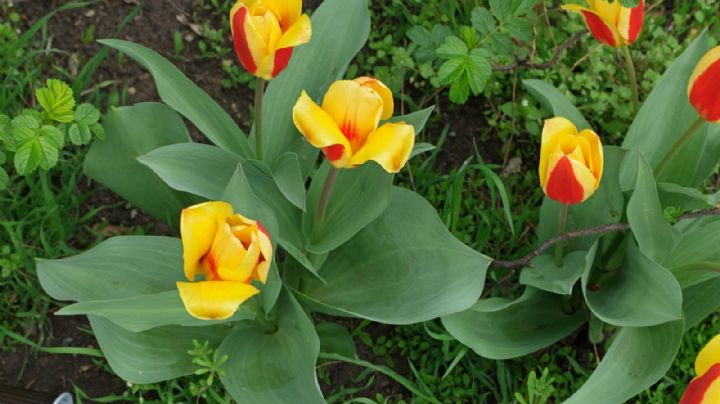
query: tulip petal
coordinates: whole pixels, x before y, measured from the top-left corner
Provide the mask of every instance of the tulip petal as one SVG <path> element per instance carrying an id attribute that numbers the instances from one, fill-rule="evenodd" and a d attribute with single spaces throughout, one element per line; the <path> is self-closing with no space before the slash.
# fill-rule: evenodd
<path id="1" fill-rule="evenodd" d="M 578 134 L 587 140 L 590 148 L 590 156 L 592 157 L 590 169 L 597 180 L 597 186 L 598 188 L 601 180 L 604 168 L 604 153 L 600 137 L 593 131 L 588 129 L 585 129 Z"/>
<path id="2" fill-rule="evenodd" d="M 562 8 L 569 11 L 580 12 L 583 16 L 588 27 L 594 37 L 599 41 L 610 46 L 617 47 L 624 45 L 624 41 L 617 30 L 614 24 L 613 26 L 614 21 L 610 22 L 603 19 L 601 15 L 590 9 L 577 5 L 563 5 Z"/>
<path id="3" fill-rule="evenodd" d="M 718 83 L 720 83 L 720 46 L 712 49 L 705 55 L 701 58 L 690 79 L 688 90 L 688 94 L 691 103 L 702 117 L 709 122 L 715 123 L 720 121 L 720 90 L 718 90 Z"/>
<path id="4" fill-rule="evenodd" d="M 314 102 L 304 90 L 293 108 L 293 120 L 296 126 L 303 136 L 314 146 L 322 149 L 324 153 L 333 165 L 338 168 L 343 168 L 349 165 L 351 154 L 351 150 L 349 142 L 331 116 Z"/>
<path id="5" fill-rule="evenodd" d="M 547 183 L 544 190 L 548 197 L 561 203 L 570 205 L 575 204 L 579 204 L 589 197 L 595 190 L 597 181 L 588 168 L 563 153 L 556 153 L 551 155 L 548 163 L 549 171 Z"/>
<path id="6" fill-rule="evenodd" d="M 181 214 L 181 234 L 183 249 L 184 272 L 187 279 L 192 281 L 195 277 L 200 261 L 210 250 L 217 231 L 218 222 L 227 217 L 232 216 L 232 206 L 224 202 L 207 202 L 184 209 Z"/>
<path id="7" fill-rule="evenodd" d="M 645 4 L 644 0 L 640 0 L 639 6 L 631 8 L 622 7 L 618 18 L 618 31 L 627 44 L 631 44 L 637 40 L 643 28 L 645 11 Z"/>
<path id="8" fill-rule="evenodd" d="M 351 163 L 354 165 L 359 165 L 371 160 L 376 161 L 389 173 L 398 173 L 406 163 L 414 146 L 415 136 L 415 131 L 414 126 L 402 123 L 387 123 L 371 134 L 364 145 L 352 158 Z"/>
<path id="9" fill-rule="evenodd" d="M 324 98 L 322 107 L 333 119 L 350 144 L 352 152 L 356 153 L 365 142 L 369 135 L 376 130 L 383 112 L 383 99 L 375 90 L 362 86 L 356 82 L 348 80 L 339 80 L 331 85 Z"/>
<path id="10" fill-rule="evenodd" d="M 539 168 L 540 185 L 544 188 L 547 182 L 548 174 L 548 161 L 550 156 L 557 148 L 558 141 L 561 137 L 577 133 L 577 129 L 573 123 L 567 119 L 562 117 L 556 117 L 545 121 L 541 138 L 541 154 Z"/>
<path id="11" fill-rule="evenodd" d="M 394 102 L 392 92 L 386 85 L 379 80 L 371 77 L 360 77 L 353 80 L 354 81 L 362 86 L 371 88 L 383 99 L 383 112 L 381 116 L 381 120 L 386 120 L 392 117 L 394 109 Z"/>
<path id="12" fill-rule="evenodd" d="M 204 320 L 223 320 L 231 317 L 242 303 L 259 292 L 254 286 L 243 283 L 219 281 L 205 281 L 201 282 L 177 282 L 177 287 L 182 301 L 188 313 L 196 318 Z"/>
<path id="13" fill-rule="evenodd" d="M 706 372 L 715 364 L 720 364 L 720 335 L 717 335 L 706 344 L 699 353 L 696 359 L 695 366 L 695 370 L 698 376 L 702 376 Z"/>
<path id="14" fill-rule="evenodd" d="M 219 224 L 211 249 L 206 259 L 208 268 L 215 274 L 217 274 L 218 280 L 248 283 L 251 278 L 259 256 L 259 248 L 255 246 L 252 239 L 247 243 L 247 249 L 240 240 L 234 234 L 231 227 L 228 223 L 223 222 Z"/>
<path id="15" fill-rule="evenodd" d="M 239 1 L 235 13 L 231 12 L 231 28 L 233 36 L 234 49 L 243 67 L 251 74 L 256 74 L 259 64 L 263 59 L 267 53 L 267 49 L 262 37 L 255 29 L 247 7 Z"/>
<path id="16" fill-rule="evenodd" d="M 293 24 L 295 24 L 300 17 L 302 10 L 302 0 L 263 0 L 262 4 L 272 11 L 277 17 L 282 27 L 283 31 L 287 31 Z"/>
<path id="17" fill-rule="evenodd" d="M 284 33 L 277 46 L 278 49 L 281 49 L 295 47 L 309 42 L 312 35 L 312 27 L 310 19 L 305 13 L 291 26 Z"/>
<path id="18" fill-rule="evenodd" d="M 680 401 L 680 404 L 718 404 L 720 397 L 720 363 L 719 363 L 708 369 L 702 376 L 697 377 L 690 382 Z"/>

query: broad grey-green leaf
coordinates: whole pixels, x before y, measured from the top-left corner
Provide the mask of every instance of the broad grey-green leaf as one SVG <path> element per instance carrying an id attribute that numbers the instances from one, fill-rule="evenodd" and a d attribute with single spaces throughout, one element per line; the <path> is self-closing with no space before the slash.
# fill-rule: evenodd
<path id="1" fill-rule="evenodd" d="M 68 258 L 53 260 L 38 259 L 36 263 L 39 280 L 44 290 L 54 299 L 66 301 L 87 301 L 117 299 L 163 292 L 176 289 L 175 282 L 184 279 L 180 239 L 165 237 L 137 236 L 119 236 L 110 238 L 90 250 Z"/>
<path id="2" fill-rule="evenodd" d="M 283 404 L 291 402 L 306 403 L 325 403 L 314 372 L 320 348 L 320 342 L 311 322 L 295 299 L 286 291 L 279 298 L 276 316 L 278 330 L 270 335 L 258 325 L 250 322 L 241 325 L 225 338 L 218 350 L 220 355 L 228 355 L 229 359 L 224 366 L 225 375 L 220 378 L 224 386 L 238 402 L 250 404 Z"/>
<path id="3" fill-rule="evenodd" d="M 639 328 L 625 327 L 619 332 L 600 364 L 587 381 L 565 404 L 615 404 L 625 402 L 652 385 L 663 377 L 672 364 L 681 342 L 684 330 L 684 322 L 680 320 L 656 326 Z"/>
<path id="4" fill-rule="evenodd" d="M 84 163 L 84 171 L 90 177 L 103 184 L 130 202 L 159 219 L 173 225 L 179 224 L 180 210 L 197 202 L 198 198 L 171 189 L 150 169 L 139 162 L 137 158 L 159 147 L 171 144 L 190 142 L 190 138 L 184 123 L 177 113 L 165 105 L 157 103 L 141 103 L 133 106 L 114 109 L 105 117 L 104 122 L 107 138 L 103 141 L 97 141 L 92 144 Z"/>
<path id="5" fill-rule="evenodd" d="M 563 303 L 566 297 L 541 291 L 529 286 L 520 298 L 514 301 L 503 298 L 492 298 L 481 300 L 467 310 L 444 316 L 442 322 L 448 332 L 479 355 L 487 358 L 500 360 L 514 358 L 529 354 L 557 342 L 573 332 L 585 322 L 585 314 L 581 311 L 571 314 L 565 313 Z"/>
<path id="6" fill-rule="evenodd" d="M 561 116 L 566 118 L 573 122 L 579 130 L 590 128 L 590 126 L 585 119 L 582 114 L 556 87 L 544 81 L 531 79 L 522 81 L 524 86 L 532 96 L 542 104 L 545 108 L 551 112 L 552 116 Z"/>
<path id="7" fill-rule="evenodd" d="M 187 326 L 206 326 L 236 321 L 254 319 L 256 314 L 245 305 L 241 305 L 236 313 L 229 319 L 220 321 L 200 320 L 193 317 L 187 312 L 177 290 L 168 290 L 168 291 L 117 299 L 84 301 L 67 306 L 58 311 L 55 315 L 90 315 L 103 317 L 129 331 L 140 332 L 162 326 L 174 325 Z"/>
<path id="8" fill-rule="evenodd" d="M 304 234 L 308 241 L 307 251 L 317 254 L 322 254 L 333 250 L 346 242 L 376 218 L 387 208 L 391 198 L 393 176 L 372 161 L 353 170 L 341 169 L 331 190 L 329 199 L 323 220 L 320 224 L 316 218 L 318 206 L 327 178 L 333 168 L 326 160 L 314 176 L 308 193 L 307 210 L 303 215 L 302 221 Z"/>
<path id="9" fill-rule="evenodd" d="M 618 270 L 592 282 L 592 287 L 589 287 L 592 276 L 590 268 L 583 274 L 582 281 L 583 291 L 587 305 L 597 317 L 607 323 L 618 326 L 647 327 L 674 321 L 682 318 L 682 292 L 677 281 L 669 271 L 660 265 L 652 261 L 641 252 L 632 240 L 628 240 L 624 261 Z"/>
<path id="10" fill-rule="evenodd" d="M 552 254 L 544 254 L 537 257 L 533 260 L 530 267 L 523 269 L 520 275 L 520 283 L 526 285 L 534 287 L 549 292 L 564 295 L 568 295 L 572 294 L 573 287 L 580 278 L 586 267 L 586 254 L 590 262 L 594 261 L 595 251 L 594 248 L 591 252 L 579 251 L 575 251 L 567 254 L 564 258 L 562 267 L 556 267 L 555 258 Z"/>
<path id="11" fill-rule="evenodd" d="M 305 204 L 306 202 L 306 193 L 304 177 L 302 174 L 300 165 L 297 154 L 288 152 L 281 155 L 272 167 L 273 174 L 273 178 L 278 188 L 287 199 L 295 206 L 304 211 L 306 210 Z"/>
<path id="12" fill-rule="evenodd" d="M 720 276 L 716 278 L 697 284 L 683 288 L 683 309 L 685 317 L 685 324 L 686 330 L 691 328 L 697 325 L 709 315 L 717 311 L 720 306 L 720 293 L 717 292 L 720 290 Z"/>
<path id="13" fill-rule="evenodd" d="M 659 199 L 656 185 L 651 167 L 642 155 L 639 154 L 636 184 L 634 190 L 627 207 L 627 217 L 634 235 L 638 242 L 641 251 L 655 262 L 663 262 L 679 240 L 680 236 L 676 230 L 665 220 Z"/>
<path id="14" fill-rule="evenodd" d="M 467 309 L 477 300 L 483 289 L 486 269 L 490 263 L 490 259 L 466 246 L 452 236 L 429 203 L 413 192 L 399 188 L 393 188 L 390 206 L 373 222 L 342 246 L 331 253 L 319 273 L 326 283 L 311 278 L 303 284 L 301 292 L 321 304 L 336 308 L 359 317 L 391 324 L 407 324 L 423 321 Z"/>
<path id="15" fill-rule="evenodd" d="M 266 135 L 264 139 L 265 152 L 264 159 L 268 162 L 273 162 L 281 155 L 289 151 L 297 153 L 304 174 L 309 173 L 317 155 L 317 149 L 311 146 L 297 130 L 292 120 L 292 110 L 303 89 L 315 100 L 321 99 L 329 86 L 336 80 L 341 78 L 350 62 L 366 42 L 370 29 L 370 19 L 366 0 L 325 0 L 315 11 L 312 16 L 313 36 L 312 41 L 295 49 L 289 66 L 277 77 L 270 82 L 264 100 L 263 128 Z"/>
<path id="16" fill-rule="evenodd" d="M 222 325 L 199 327 L 167 326 L 137 333 L 129 331 L 100 316 L 89 316 L 90 324 L 100 347 L 113 371 L 122 378 L 131 383 L 144 384 L 154 383 L 172 379 L 191 374 L 198 369 L 198 365 L 192 363 L 192 358 L 187 352 L 193 348 L 193 339 L 202 342 L 208 341 L 211 348 L 216 348 L 228 333 L 230 329 Z"/>
<path id="17" fill-rule="evenodd" d="M 686 210 L 692 210 L 712 208 L 717 204 L 714 195 L 705 195 L 696 188 L 685 187 L 671 183 L 659 183 L 658 188 L 659 196 L 663 207 L 680 207 Z"/>
<path id="18" fill-rule="evenodd" d="M 229 115 L 211 98 L 172 64 L 156 52 L 141 45 L 131 42 L 113 39 L 105 39 L 98 41 L 102 44 L 118 50 L 126 54 L 140 63 L 153 75 L 160 98 L 169 106 L 187 118 L 211 141 L 224 149 L 246 158 L 255 156 L 245 135 Z"/>
<path id="19" fill-rule="evenodd" d="M 358 357 L 352 335 L 350 333 L 345 327 L 337 323 L 331 322 L 319 322 L 315 324 L 315 329 L 320 341 L 320 352 L 327 353 L 333 353 L 342 355 L 349 358 L 356 358 Z"/>

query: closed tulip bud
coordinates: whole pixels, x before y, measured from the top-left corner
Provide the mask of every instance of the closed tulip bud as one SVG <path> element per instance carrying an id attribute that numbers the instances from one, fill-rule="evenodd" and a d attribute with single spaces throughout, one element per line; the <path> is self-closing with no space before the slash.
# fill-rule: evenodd
<path id="1" fill-rule="evenodd" d="M 588 27 L 594 37 L 602 43 L 614 47 L 620 47 L 631 44 L 637 40 L 643 28 L 645 1 L 641 0 L 638 6 L 632 8 L 624 7 L 620 4 L 620 0 L 615 0 L 611 3 L 607 0 L 588 0 L 589 7 L 584 7 L 576 4 L 564 5 L 563 9 L 576 12 L 580 12 L 583 16 Z"/>
<path id="2" fill-rule="evenodd" d="M 691 77 L 688 89 L 688 95 L 691 103 L 698 112 L 706 121 L 714 123 L 720 122 L 720 46 L 712 49 L 700 60 Z"/>
<path id="3" fill-rule="evenodd" d="M 189 282 L 177 282 L 179 293 L 187 311 L 196 318 L 210 320 L 219 320 L 231 317 L 243 302 L 259 292 L 250 282 L 255 279 L 265 284 L 272 258 L 272 245 L 269 235 L 260 222 L 249 219 L 239 214 L 233 214 L 232 206 L 224 202 L 208 202 L 184 209 L 181 216 L 181 233 L 185 276 Z M 196 275 L 202 275 L 204 279 L 200 281 L 195 281 Z"/>
<path id="4" fill-rule="evenodd" d="M 302 0 L 238 0 L 230 12 L 230 24 L 236 53 L 243 67 L 251 74 L 262 79 L 269 80 L 276 76 L 287 67 L 295 47 L 309 42 L 312 34 L 311 22 L 307 14 L 302 14 Z"/>
<path id="5" fill-rule="evenodd" d="M 680 404 L 717 404 L 720 397 L 720 334 L 711 340 L 700 352 L 696 358 L 695 369 L 697 375 L 690 383 L 680 401 Z"/>
<path id="6" fill-rule="evenodd" d="M 363 77 L 353 80 L 345 80 L 337 81 L 331 85 L 324 98 L 322 106 L 317 105 L 304 91 L 293 108 L 293 119 L 297 128 L 312 145 L 321 149 L 332 165 L 338 168 L 351 168 L 372 160 L 380 164 L 389 173 L 397 173 L 406 163 L 414 146 L 415 132 L 414 127 L 403 122 L 389 123 L 379 126 L 380 120 L 389 119 L 393 113 L 394 105 L 391 91 L 380 81 L 372 78 Z"/>
<path id="7" fill-rule="evenodd" d="M 596 133 L 587 129 L 579 132 L 573 123 L 563 117 L 557 117 L 545 121 L 542 137 L 539 171 L 541 186 L 548 197 L 566 205 L 578 204 L 584 201 L 594 193 L 600 185 L 603 169 L 603 149 L 600 139 Z"/>

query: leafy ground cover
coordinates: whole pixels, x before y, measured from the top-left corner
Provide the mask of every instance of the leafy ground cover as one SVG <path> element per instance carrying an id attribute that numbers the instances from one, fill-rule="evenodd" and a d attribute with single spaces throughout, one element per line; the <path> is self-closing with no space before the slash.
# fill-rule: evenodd
<path id="1" fill-rule="evenodd" d="M 442 57 L 430 61 L 422 57 L 423 48 L 413 33 L 440 30 L 461 37 L 473 23 L 473 9 L 487 5 L 483 1 L 395 0 L 389 2 L 371 1 L 374 28 L 367 47 L 350 69 L 349 75 L 372 74 L 391 84 L 400 96 L 404 111 L 435 103 L 437 109 L 422 140 L 439 146 L 413 162 L 400 178 L 402 185 L 415 189 L 433 203 L 452 232 L 467 244 L 496 256 L 510 259 L 521 255 L 533 244 L 537 211 L 542 198 L 535 172 L 543 110 L 520 86 L 521 79 L 540 78 L 554 83 L 574 100 L 608 144 L 619 143 L 631 117 L 619 55 L 590 41 L 577 41 L 575 34 L 584 29 L 580 19 L 563 14 L 556 1 L 544 1 L 528 18 L 535 28 L 530 34 L 509 32 L 518 50 L 498 54 L 490 60 L 497 67 L 480 91 L 461 105 L 451 101 L 452 84 L 441 78 Z M 69 147 L 61 153 L 59 166 L 49 174 L 38 173 L 24 178 L 11 175 L 9 189 L 0 195 L 0 265 L 0 347 L 0 381 L 47 392 L 73 391 L 81 398 L 159 402 L 193 401 L 199 396 L 211 402 L 224 402 L 228 396 L 208 378 L 222 369 L 218 359 L 201 346 L 188 348 L 203 374 L 156 385 L 127 385 L 113 376 L 99 356 L 85 322 L 51 315 L 59 307 L 38 288 L 32 259 L 62 257 L 85 248 L 112 234 L 166 234 L 170 232 L 82 175 L 83 147 Z M 50 8 L 35 1 L 0 5 L 0 63 L 4 69 L 0 111 L 11 114 L 34 105 L 33 92 L 50 76 L 71 82 L 80 101 L 92 103 L 103 111 L 115 106 L 157 99 L 151 78 L 140 66 L 97 45 L 94 40 L 113 36 L 137 41 L 166 55 L 247 128 L 251 115 L 249 80 L 232 55 L 226 16 L 231 0 L 181 0 L 164 2 L 109 1 L 60 12 L 44 23 L 41 16 L 67 2 L 53 1 Z M 415 390 L 444 402 L 503 402 L 540 403 L 565 399 L 582 384 L 603 354 L 606 341 L 591 345 L 586 328 L 550 349 L 519 360 L 493 361 L 480 358 L 446 334 L 436 322 L 398 328 L 362 322 L 347 322 L 361 358 L 393 369 L 411 381 Z M 645 94 L 670 62 L 699 33 L 690 26 L 711 27 L 714 38 L 720 38 L 716 0 L 649 2 L 646 32 L 634 51 Z M 323 389 L 330 402 L 395 402 L 423 401 L 388 375 L 361 367 L 327 361 L 321 364 Z M 686 336 L 675 364 L 663 380 L 637 399 L 643 403 L 676 402 L 688 379 L 696 351 L 712 336 L 720 332 L 720 319 L 715 314 Z M 486 295 L 511 289 L 517 274 L 499 271 L 490 274 Z M 9 45 L 38 21 L 42 22 L 27 47 L 9 53 Z M 707 191 L 720 189 L 719 176 Z M 565 43 L 570 43 L 556 58 L 557 49 Z M 517 62 L 515 69 L 502 68 Z"/>

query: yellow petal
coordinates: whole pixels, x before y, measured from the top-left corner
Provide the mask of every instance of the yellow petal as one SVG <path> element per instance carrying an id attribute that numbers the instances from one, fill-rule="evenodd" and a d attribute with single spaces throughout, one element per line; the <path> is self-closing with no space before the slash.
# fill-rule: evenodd
<path id="1" fill-rule="evenodd" d="M 273 11 L 280 23 L 284 31 L 288 30 L 300 17 L 302 10 L 302 0 L 262 0 L 261 4 Z"/>
<path id="2" fill-rule="evenodd" d="M 379 94 L 371 88 L 361 86 L 356 82 L 348 80 L 339 80 L 332 84 L 325 95 L 322 107 L 332 118 L 348 140 L 354 154 L 361 148 L 368 136 L 376 130 L 383 112 L 383 100 Z"/>
<path id="3" fill-rule="evenodd" d="M 336 123 L 331 116 L 314 102 L 312 100 L 304 90 L 293 108 L 293 120 L 297 128 L 304 137 L 314 146 L 323 150 L 330 161 L 335 167 L 342 168 L 349 166 L 351 154 L 350 144 L 341 131 Z"/>
<path id="4" fill-rule="evenodd" d="M 627 44 L 632 44 L 637 40 L 642 30 L 644 22 L 645 6 L 644 0 L 641 0 L 637 7 L 621 7 L 617 23 L 618 31 Z"/>
<path id="5" fill-rule="evenodd" d="M 381 116 L 381 120 L 386 120 L 392 117 L 394 109 L 394 102 L 392 92 L 386 85 L 379 80 L 371 77 L 360 77 L 353 80 L 362 86 L 371 88 L 383 99 L 383 112 Z"/>
<path id="6" fill-rule="evenodd" d="M 305 13 L 293 25 L 288 28 L 282 36 L 277 46 L 277 49 L 281 49 L 291 47 L 295 47 L 309 42 L 312 35 L 312 27 L 310 19 Z"/>
<path id="7" fill-rule="evenodd" d="M 184 209 L 181 214 L 181 234 L 183 249 L 184 270 L 187 280 L 194 280 L 199 262 L 209 251 L 212 245 L 216 235 L 218 222 L 232 215 L 232 206 L 224 202 L 207 202 Z"/>
<path id="8" fill-rule="evenodd" d="M 212 266 L 220 279 L 224 281 L 243 282 L 248 283 L 251 277 L 259 256 L 259 248 L 256 246 L 251 252 L 252 242 L 246 249 L 238 238 L 235 237 L 229 224 L 223 222 L 218 225 L 218 230 L 212 246 L 207 258 L 208 266 Z"/>
<path id="9" fill-rule="evenodd" d="M 261 41 L 264 45 L 265 51 L 262 56 L 263 60 L 266 56 L 274 53 L 283 34 L 278 21 L 274 14 L 269 11 L 265 11 L 264 13 L 251 17 L 251 25 L 254 30 L 259 36 Z"/>
<path id="10" fill-rule="evenodd" d="M 219 281 L 205 281 L 203 282 L 177 282 L 177 287 L 182 301 L 188 313 L 194 317 L 203 320 L 223 320 L 231 317 L 242 303 L 259 292 L 256 288 L 251 285 L 242 283 Z"/>
<path id="11" fill-rule="evenodd" d="M 695 365 L 695 369 L 698 377 L 703 375 L 714 365 L 720 363 L 720 335 L 718 335 L 705 345 L 699 353 L 696 359 Z"/>
<path id="12" fill-rule="evenodd" d="M 270 266 L 270 262 L 268 261 L 264 261 L 259 264 L 254 275 L 253 279 L 261 282 L 264 284 L 266 283 L 269 271 Z"/>
<path id="13" fill-rule="evenodd" d="M 590 169 L 596 178 L 598 187 L 599 186 L 602 176 L 604 168 L 604 152 L 600 137 L 593 131 L 586 128 L 585 130 L 581 131 L 579 135 L 586 139 L 589 144 L 592 156 Z"/>
<path id="14" fill-rule="evenodd" d="M 573 123 L 567 119 L 562 117 L 556 117 L 545 121 L 541 139 L 541 148 L 539 170 L 540 183 L 543 188 L 546 186 L 549 170 L 548 171 L 550 154 L 554 152 L 561 138 L 577 133 L 577 129 Z"/>
<path id="15" fill-rule="evenodd" d="M 573 4 L 561 6 L 564 10 L 579 12 L 583 15 L 586 24 L 594 37 L 602 43 L 615 47 L 619 47 L 627 44 L 618 31 L 617 24 L 617 17 L 612 16 L 615 11 L 611 9 L 605 10 L 603 6 L 599 7 L 599 12 L 593 8 L 591 9 Z"/>
<path id="16" fill-rule="evenodd" d="M 352 158 L 351 163 L 354 165 L 359 165 L 371 160 L 376 161 L 389 173 L 398 173 L 406 163 L 413 149 L 415 138 L 415 131 L 413 126 L 400 122 L 402 123 L 389 123 L 385 124 L 369 136 L 364 146 Z"/>
<path id="17" fill-rule="evenodd" d="M 610 24 L 616 26 L 619 19 L 622 8 L 623 8 L 619 1 L 615 1 L 612 3 L 606 0 L 590 0 L 589 4 L 592 10 L 604 20 Z"/>

